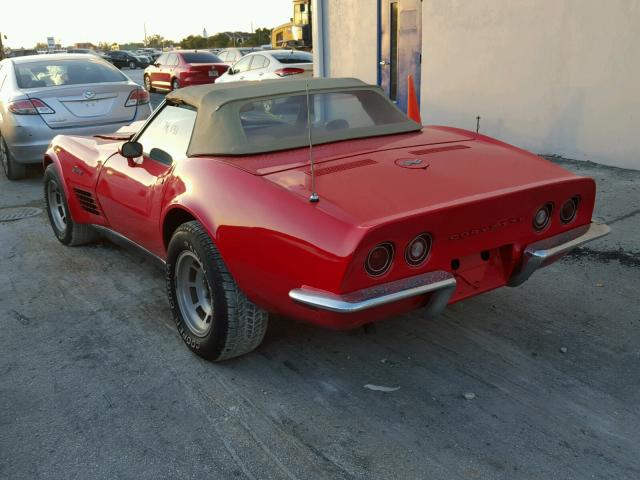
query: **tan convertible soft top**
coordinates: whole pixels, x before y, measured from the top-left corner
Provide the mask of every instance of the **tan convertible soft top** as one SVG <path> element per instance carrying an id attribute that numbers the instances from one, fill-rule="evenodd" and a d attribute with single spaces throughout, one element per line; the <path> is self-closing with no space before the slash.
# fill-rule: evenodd
<path id="1" fill-rule="evenodd" d="M 166 97 L 166 102 L 191 106 L 197 109 L 196 122 L 187 154 L 191 156 L 212 155 L 246 155 L 304 147 L 308 145 L 307 135 L 284 135 L 280 137 L 271 137 L 263 136 L 259 140 L 249 139 L 241 121 L 241 110 L 252 102 L 305 95 L 307 84 L 311 95 L 322 93 L 353 93 L 369 92 L 369 98 L 374 97 L 376 105 L 384 102 L 384 111 L 392 115 L 383 122 L 365 127 L 340 129 L 314 134 L 313 144 L 319 144 L 351 139 L 410 132 L 420 130 L 421 126 L 404 115 L 383 93 L 380 87 L 369 85 L 357 79 L 343 78 L 314 78 L 306 80 L 268 80 L 252 82 L 235 82 L 188 87 L 171 92 Z"/>

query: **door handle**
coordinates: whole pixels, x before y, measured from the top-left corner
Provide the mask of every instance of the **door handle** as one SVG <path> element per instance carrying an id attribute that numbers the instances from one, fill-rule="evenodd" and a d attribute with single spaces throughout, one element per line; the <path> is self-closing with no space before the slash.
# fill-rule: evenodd
<path id="1" fill-rule="evenodd" d="M 379 65 L 382 66 L 390 66 L 391 64 L 392 63 L 385 60 L 383 60 L 379 62 Z"/>

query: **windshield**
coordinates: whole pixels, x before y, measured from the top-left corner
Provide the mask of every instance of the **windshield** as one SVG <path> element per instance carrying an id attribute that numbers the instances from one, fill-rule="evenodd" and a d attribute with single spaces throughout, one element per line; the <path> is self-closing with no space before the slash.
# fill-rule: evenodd
<path id="1" fill-rule="evenodd" d="M 75 60 L 62 60 L 38 61 L 16 64 L 16 78 L 19 88 L 31 88 L 85 84 L 109 82 L 122 82 L 128 79 L 118 69 L 99 59 L 93 60 L 87 58 Z"/>
<path id="2" fill-rule="evenodd" d="M 321 140 L 333 137 L 352 138 L 385 134 L 385 126 L 407 122 L 406 117 L 383 97 L 375 92 L 364 90 L 358 91 L 315 94 L 310 95 L 312 134 L 315 140 Z M 257 145 L 299 140 L 303 144 L 308 135 L 307 118 L 307 95 L 292 96 L 258 100 L 250 102 L 241 107 L 240 116 L 242 127 L 249 142 Z"/>
<path id="3" fill-rule="evenodd" d="M 221 63 L 222 61 L 219 57 L 211 53 L 207 52 L 188 52 L 180 54 L 186 63 Z"/>
<path id="4" fill-rule="evenodd" d="M 306 52 L 288 51 L 283 52 L 271 52 L 272 56 L 282 64 L 307 63 L 313 63 L 313 56 Z"/>

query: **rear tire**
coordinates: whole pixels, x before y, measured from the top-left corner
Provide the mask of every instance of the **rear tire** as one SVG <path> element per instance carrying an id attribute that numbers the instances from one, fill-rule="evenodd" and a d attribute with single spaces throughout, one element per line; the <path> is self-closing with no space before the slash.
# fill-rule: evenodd
<path id="1" fill-rule="evenodd" d="M 172 90 L 174 91 L 179 89 L 180 87 L 180 83 L 178 79 L 173 79 L 171 84 L 172 86 Z"/>
<path id="2" fill-rule="evenodd" d="M 27 172 L 27 168 L 25 164 L 18 163 L 12 155 L 2 135 L 0 133 L 0 163 L 6 176 L 10 180 L 18 180 L 24 178 Z"/>
<path id="3" fill-rule="evenodd" d="M 156 91 L 155 90 L 152 86 L 151 81 L 149 75 L 145 75 L 144 80 L 144 86 L 146 90 L 150 93 L 154 93 Z"/>
<path id="4" fill-rule="evenodd" d="M 255 349 L 263 340 L 268 324 L 268 313 L 249 301 L 238 287 L 228 270 L 219 252 L 203 226 L 198 221 L 191 221 L 178 227 L 169 243 L 166 268 L 167 293 L 171 309 L 180 335 L 187 346 L 198 355 L 211 361 L 221 361 L 245 354 Z"/>
<path id="5" fill-rule="evenodd" d="M 88 225 L 75 223 L 72 219 L 70 214 L 66 197 L 56 168 L 54 164 L 50 164 L 46 169 L 44 175 L 44 193 L 47 212 L 51 226 L 56 237 L 63 244 L 69 246 L 75 246 L 90 243 L 96 240 L 100 236 Z"/>

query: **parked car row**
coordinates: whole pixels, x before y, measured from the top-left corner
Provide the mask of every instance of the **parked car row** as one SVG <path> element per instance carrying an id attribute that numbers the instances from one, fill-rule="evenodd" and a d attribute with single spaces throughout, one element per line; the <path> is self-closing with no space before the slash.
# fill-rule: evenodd
<path id="1" fill-rule="evenodd" d="M 144 57 L 148 59 L 149 63 L 153 63 L 163 54 L 162 50 L 151 48 L 142 48 L 135 51 L 134 54 L 137 56 Z"/>
<path id="2" fill-rule="evenodd" d="M 40 162 L 45 148 L 54 136 L 60 134 L 86 135 L 107 133 L 135 121 L 146 119 L 150 113 L 148 92 L 176 90 L 183 87 L 213 83 L 298 77 L 303 78 L 312 76 L 312 57 L 309 53 L 292 50 L 264 50 L 245 48 L 228 48 L 216 55 L 207 50 L 179 50 L 160 54 L 155 60 L 127 51 L 111 51 L 101 55 L 91 49 L 70 49 L 68 53 L 24 56 L 3 60 L 0 64 L 0 163 L 8 178 L 17 179 L 25 176 L 27 164 Z M 146 92 L 117 70 L 124 68 L 144 68 L 144 85 Z M 146 51 L 140 52 L 151 56 L 156 52 Z"/>
<path id="3" fill-rule="evenodd" d="M 236 49 L 225 49 L 216 55 L 206 50 L 181 50 L 164 53 L 151 65 L 146 68 L 144 74 L 144 86 L 149 93 L 157 90 L 169 91 L 188 86 L 212 83 L 290 78 L 310 78 L 313 72 L 313 56 L 307 52 L 291 50 L 270 50 Z M 232 58 L 239 58 L 235 63 L 228 62 Z"/>
<path id="4" fill-rule="evenodd" d="M 239 81 L 292 78 L 306 78 L 312 76 L 312 56 L 306 52 L 291 50 L 262 50 L 239 48 L 229 48 L 216 55 L 207 50 L 179 50 L 160 54 L 153 62 L 147 58 L 128 51 L 110 51 L 103 55 L 89 49 L 71 49 L 68 53 L 24 56 L 3 60 L 0 64 L 0 163 L 8 178 L 17 179 L 25 176 L 27 164 L 40 162 L 45 148 L 54 136 L 60 134 L 87 135 L 111 132 L 134 121 L 147 119 L 151 111 L 148 92 L 176 90 L 186 86 Z M 146 92 L 120 72 L 121 68 L 145 68 L 144 85 Z"/>

